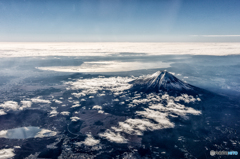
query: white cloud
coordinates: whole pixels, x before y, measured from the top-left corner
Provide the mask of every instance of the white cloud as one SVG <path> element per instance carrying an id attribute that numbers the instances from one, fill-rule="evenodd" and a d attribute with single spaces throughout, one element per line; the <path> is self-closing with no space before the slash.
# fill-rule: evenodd
<path id="1" fill-rule="evenodd" d="M 0 132 L 0 137 L 5 137 L 6 136 L 8 131 L 7 130 L 3 130 L 1 131 Z"/>
<path id="2" fill-rule="evenodd" d="M 118 102 L 120 100 L 116 98 L 117 99 L 114 99 L 112 100 Z"/>
<path id="3" fill-rule="evenodd" d="M 110 141 L 112 142 L 121 143 L 127 143 L 127 139 L 125 139 L 122 135 L 121 137 L 120 133 L 115 133 L 109 130 L 107 130 L 103 133 L 100 133 L 99 136 L 105 138 Z"/>
<path id="4" fill-rule="evenodd" d="M 18 109 L 22 110 L 26 108 L 30 108 L 32 104 L 32 102 L 30 101 L 21 101 L 21 107 Z"/>
<path id="5" fill-rule="evenodd" d="M 127 120 L 123 122 L 119 122 L 119 123 L 118 127 L 113 127 L 111 128 L 117 132 L 122 132 L 133 135 L 143 135 L 143 131 L 159 129 L 161 128 L 156 124 L 150 122 L 149 120 L 145 119 L 127 119 Z"/>
<path id="6" fill-rule="evenodd" d="M 0 115 L 4 115 L 7 114 L 8 111 L 17 111 L 21 110 L 20 111 L 31 107 L 32 103 L 31 101 L 21 101 L 21 105 L 18 105 L 18 103 L 14 101 L 7 101 L 5 102 L 1 104 L 0 103 L 0 108 L 3 108 L 1 109 L 0 110 Z"/>
<path id="7" fill-rule="evenodd" d="M 45 129 L 41 129 L 41 131 L 36 134 L 35 137 L 36 138 L 40 138 L 54 136 L 58 133 L 50 130 Z"/>
<path id="8" fill-rule="evenodd" d="M 135 107 L 137 105 L 132 104 L 128 104 L 128 107 L 131 108 Z"/>
<path id="9" fill-rule="evenodd" d="M 77 101 L 72 102 L 75 104 L 79 104 L 81 102 Z"/>
<path id="10" fill-rule="evenodd" d="M 1 149 L 0 152 L 0 159 L 7 159 L 11 158 L 15 156 L 14 151 L 14 149 L 10 148 L 8 149 Z"/>
<path id="11" fill-rule="evenodd" d="M 147 98 L 143 98 L 138 94 L 132 98 L 132 104 L 128 104 L 130 108 L 139 104 L 146 104 L 150 107 L 144 109 L 143 111 L 137 111 L 135 119 L 128 119 L 122 122 L 118 122 L 118 126 L 111 127 L 110 129 L 107 129 L 105 133 L 99 134 L 99 136 L 104 137 L 110 141 L 115 142 L 122 142 L 122 139 L 125 143 L 127 141 L 120 133 L 132 135 L 143 135 L 143 131 L 152 131 L 162 129 L 170 128 L 174 128 L 175 124 L 171 122 L 169 117 L 181 117 L 188 120 L 188 114 L 196 115 L 200 115 L 201 111 L 196 110 L 190 107 L 187 107 L 176 102 L 181 100 L 186 103 L 195 102 L 197 99 L 191 96 L 184 94 L 180 96 L 176 97 L 170 96 L 167 94 L 160 96 L 157 94 L 152 93 L 147 95 Z M 161 100 L 162 102 L 167 104 L 160 104 Z M 153 119 L 156 123 L 152 122 Z"/>
<path id="12" fill-rule="evenodd" d="M 148 62 L 130 62 L 112 61 L 103 61 L 99 62 L 84 62 L 82 65 L 78 66 L 64 66 L 46 67 L 37 67 L 37 69 L 44 70 L 56 71 L 61 72 L 115 72 L 130 71 L 142 69 L 150 69 L 163 68 L 170 67 L 171 62 L 165 63 L 160 61 L 156 63 Z"/>
<path id="13" fill-rule="evenodd" d="M 79 104 L 74 104 L 74 106 L 73 104 L 71 108 L 74 108 L 82 106 Z"/>
<path id="14" fill-rule="evenodd" d="M 93 109 L 100 109 L 101 111 L 102 107 L 98 105 L 96 105 L 91 108 Z"/>
<path id="15" fill-rule="evenodd" d="M 71 113 L 67 111 L 64 111 L 59 114 L 61 114 L 67 116 Z"/>
<path id="16" fill-rule="evenodd" d="M 3 108 L 5 110 L 3 111 L 8 111 L 12 110 L 15 111 L 19 109 L 19 106 L 17 102 L 13 101 L 7 101 L 2 104 L 0 104 L 0 108 Z"/>
<path id="17" fill-rule="evenodd" d="M 100 140 L 98 140 L 94 139 L 92 135 L 91 134 L 87 134 L 87 137 L 84 141 L 80 142 L 76 142 L 73 144 L 80 146 L 83 144 L 87 146 L 94 146 L 99 144 L 100 142 Z"/>
<path id="18" fill-rule="evenodd" d="M 0 109 L 0 115 L 6 115 L 7 113 Z"/>
<path id="19" fill-rule="evenodd" d="M 181 100 L 185 102 L 186 103 L 194 102 L 197 101 L 201 101 L 201 99 L 197 97 L 198 98 L 194 98 L 193 96 L 185 94 L 181 94 L 183 95 L 174 98 L 173 96 L 172 99 L 173 97 L 175 101 L 181 101 Z"/>
<path id="20" fill-rule="evenodd" d="M 105 96 L 105 94 L 103 93 L 99 94 L 96 95 L 100 97 L 102 96 Z"/>
<path id="21" fill-rule="evenodd" d="M 165 106 L 161 105 L 163 104 L 153 105 L 148 108 L 150 108 L 155 110 L 159 110 L 159 111 L 167 113 L 167 115 L 170 115 L 170 113 L 172 117 L 173 114 L 172 113 L 176 114 L 185 119 L 188 119 L 187 114 L 198 115 L 202 114 L 201 113 L 201 111 L 196 110 L 190 107 L 186 107 L 183 105 L 178 103 L 172 102 L 174 101 L 170 99 L 170 100 L 167 101 L 167 105 Z"/>
<path id="22" fill-rule="evenodd" d="M 61 104 L 62 102 L 62 101 L 55 99 L 53 101 L 58 104 Z"/>
<path id="23" fill-rule="evenodd" d="M 77 98 L 81 98 L 80 97 L 86 96 L 86 94 L 82 92 L 78 93 L 73 93 L 71 94 Z"/>
<path id="24" fill-rule="evenodd" d="M 135 99 L 130 103 L 137 104 L 145 104 L 151 101 L 150 99 L 137 99 L 139 100 Z"/>
<path id="25" fill-rule="evenodd" d="M 36 97 L 38 98 L 33 98 L 31 99 L 33 103 L 44 103 L 48 104 L 52 103 L 48 100 L 40 99 L 40 97 Z"/>
<path id="26" fill-rule="evenodd" d="M 74 122 L 80 120 L 80 118 L 75 116 L 76 117 L 72 117 L 70 118 L 72 122 L 73 121 Z"/>
<path id="27" fill-rule="evenodd" d="M 69 86 L 68 89 L 75 90 L 81 90 L 81 95 L 78 93 L 73 94 L 73 95 L 81 97 L 84 93 L 84 97 L 86 95 L 92 95 L 88 97 L 90 98 L 94 98 L 93 94 L 97 94 L 99 90 L 100 91 L 104 92 L 104 90 L 109 90 L 113 92 L 113 93 L 117 93 L 120 94 L 124 92 L 122 91 L 129 89 L 132 85 L 127 82 L 129 82 L 133 80 L 135 78 L 123 77 L 112 77 L 108 78 L 98 78 L 84 79 L 80 79 L 76 81 L 72 81 L 64 83 L 67 84 Z"/>
<path id="28" fill-rule="evenodd" d="M 57 116 L 58 112 L 54 109 L 50 112 L 50 117 L 52 117 Z"/>
<path id="29" fill-rule="evenodd" d="M 141 104 L 145 104 L 152 105 L 152 104 L 161 102 L 162 99 L 161 99 L 159 95 L 154 93 L 152 93 L 148 94 L 146 97 L 139 95 L 141 94 L 135 94 L 135 95 L 132 99 L 128 100 L 130 101 L 130 104 L 127 105 L 130 107 L 135 107 L 137 105 Z"/>
<path id="30" fill-rule="evenodd" d="M 145 111 L 139 111 L 135 113 L 138 115 L 140 115 L 148 119 L 152 119 L 159 123 L 158 126 L 158 128 L 162 129 L 165 128 L 170 128 L 174 127 L 174 124 L 167 118 L 168 114 L 146 108 Z"/>
<path id="31" fill-rule="evenodd" d="M 99 110 L 98 113 L 103 114 L 107 114 L 109 113 L 105 113 L 103 110 Z"/>

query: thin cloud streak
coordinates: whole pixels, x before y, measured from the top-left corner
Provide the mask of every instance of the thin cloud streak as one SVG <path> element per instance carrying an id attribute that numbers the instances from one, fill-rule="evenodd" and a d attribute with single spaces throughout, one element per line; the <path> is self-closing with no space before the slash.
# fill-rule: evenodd
<path id="1" fill-rule="evenodd" d="M 190 36 L 197 37 L 240 37 L 240 35 L 192 35 Z"/>

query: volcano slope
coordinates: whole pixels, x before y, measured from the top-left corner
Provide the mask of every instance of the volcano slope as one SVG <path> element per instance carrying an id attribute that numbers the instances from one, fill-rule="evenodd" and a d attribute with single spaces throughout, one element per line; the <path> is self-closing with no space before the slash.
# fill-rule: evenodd
<path id="1" fill-rule="evenodd" d="M 229 150 L 234 149 L 239 138 L 230 133 L 232 130 L 236 136 L 237 127 L 232 121 L 236 120 L 238 111 L 237 104 L 226 97 L 217 94 L 194 86 L 186 83 L 180 80 L 170 73 L 166 71 L 159 71 L 151 75 L 135 79 L 129 82 L 130 87 L 120 92 L 115 93 L 111 103 L 105 105 L 102 109 L 105 112 L 119 116 L 125 116 L 125 121 L 118 122 L 117 126 L 113 126 L 102 133 L 99 133 L 99 136 L 106 139 L 111 142 L 120 143 L 124 143 L 138 147 L 138 151 L 135 155 L 152 157 L 175 158 L 206 158 L 209 154 L 210 150 Z M 226 112 L 231 112 L 232 116 L 228 116 Z M 222 143 L 224 139 L 224 144 Z"/>

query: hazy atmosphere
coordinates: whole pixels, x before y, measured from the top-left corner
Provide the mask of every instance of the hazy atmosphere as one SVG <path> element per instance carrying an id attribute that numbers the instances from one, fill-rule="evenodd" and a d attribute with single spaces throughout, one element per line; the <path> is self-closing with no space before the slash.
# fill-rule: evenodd
<path id="1" fill-rule="evenodd" d="M 157 0 L 65 0 L 0 0 L 0 159 L 30 159 L 41 158 L 64 159 L 156 159 L 235 158 L 239 158 L 240 144 L 240 114 L 240 29 L 240 1 L 236 0 Z"/>

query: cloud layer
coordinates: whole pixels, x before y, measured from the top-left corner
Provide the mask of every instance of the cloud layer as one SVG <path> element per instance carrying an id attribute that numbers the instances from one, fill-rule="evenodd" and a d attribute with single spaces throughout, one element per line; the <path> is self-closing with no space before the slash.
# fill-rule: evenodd
<path id="1" fill-rule="evenodd" d="M 224 55 L 239 54 L 240 47 L 239 43 L 109 43 L 104 43 L 0 43 L 0 57 L 18 57 L 41 56 L 110 56 L 117 53 L 145 53 L 149 55 L 180 55 L 184 54 L 201 55 Z"/>
<path id="2" fill-rule="evenodd" d="M 87 95 L 93 95 L 98 94 L 98 91 L 102 91 L 100 95 L 101 96 L 105 95 L 104 94 L 104 91 L 108 90 L 114 93 L 121 93 L 125 90 L 129 89 L 131 86 L 132 85 L 127 83 L 131 81 L 135 78 L 134 77 L 128 78 L 130 77 L 113 77 L 107 78 L 97 77 L 99 78 L 84 79 L 80 79 L 76 81 L 64 83 L 68 85 L 68 90 L 81 90 L 81 92 L 79 93 L 73 93 L 71 94 L 78 98 L 81 97 L 83 97 Z"/>
<path id="3" fill-rule="evenodd" d="M 185 106 L 176 102 L 182 99 L 186 103 L 198 101 L 194 97 L 190 96 L 190 102 L 186 94 L 182 96 L 177 97 L 169 96 L 166 94 L 161 97 L 155 98 L 151 93 L 147 99 L 134 99 L 133 102 L 137 104 L 144 102 L 148 102 L 150 106 L 142 111 L 136 111 L 134 119 L 129 118 L 123 122 L 119 122 L 117 127 L 114 126 L 104 132 L 98 135 L 107 139 L 112 142 L 122 143 L 126 143 L 128 140 L 124 134 L 133 135 L 143 135 L 145 131 L 151 131 L 169 128 L 174 128 L 175 124 L 169 120 L 171 117 L 180 118 L 187 120 L 189 115 L 200 115 L 201 111 L 196 110 L 190 107 Z M 152 104 L 156 102 L 161 104 Z M 156 122 L 152 122 L 153 119 Z M 163 105 L 162 103 L 167 103 Z"/>
<path id="4" fill-rule="evenodd" d="M 84 62 L 82 65 L 78 66 L 70 66 L 42 67 L 37 67 L 37 69 L 44 70 L 54 71 L 61 72 L 115 72 L 130 71 L 144 69 L 148 69 L 165 68 L 170 67 L 170 64 L 172 63 L 167 62 L 169 63 L 160 62 L 160 61 L 156 63 L 148 62 L 130 62 L 112 61 L 102 61 L 100 62 Z"/>
<path id="5" fill-rule="evenodd" d="M 76 81 L 67 82 L 68 90 L 75 90 L 80 92 L 71 94 L 78 98 L 82 98 L 88 95 L 93 97 L 99 94 L 104 94 L 105 91 L 110 91 L 115 99 L 112 100 L 112 102 L 122 105 L 126 103 L 129 109 L 143 105 L 145 108 L 141 111 L 135 111 L 135 118 L 129 118 L 122 122 L 119 122 L 118 125 L 114 126 L 102 133 L 99 133 L 99 136 L 108 140 L 112 142 L 123 143 L 128 142 L 128 135 L 143 135 L 145 131 L 151 131 L 175 127 L 175 123 L 171 121 L 171 118 L 180 118 L 187 121 L 189 115 L 200 115 L 201 111 L 188 107 L 187 107 L 179 102 L 183 102 L 187 104 L 190 103 L 200 102 L 201 100 L 198 96 L 194 97 L 190 95 L 184 94 L 174 97 L 167 94 L 158 94 L 154 93 L 146 94 L 139 92 L 131 92 L 127 91 L 133 86 L 127 82 L 134 80 L 136 77 L 112 77 L 108 78 L 102 77 L 86 79 L 80 79 Z M 102 105 L 96 105 L 91 108 L 93 109 L 104 110 L 106 106 Z M 73 121 L 79 117 L 71 117 L 72 121 Z"/>

